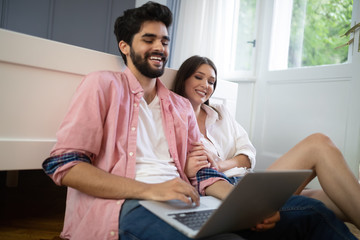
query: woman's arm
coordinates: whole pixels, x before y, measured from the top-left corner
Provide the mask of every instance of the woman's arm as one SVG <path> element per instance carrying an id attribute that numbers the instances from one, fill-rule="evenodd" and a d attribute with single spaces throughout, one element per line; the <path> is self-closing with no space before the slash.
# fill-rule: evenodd
<path id="1" fill-rule="evenodd" d="M 223 172 L 232 168 L 237 167 L 243 167 L 250 168 L 251 164 L 249 159 L 246 155 L 240 154 L 232 158 L 223 161 L 221 160 L 217 161 L 213 159 L 212 155 L 203 145 L 203 144 L 198 142 L 193 144 L 194 147 L 188 155 L 185 170 L 186 175 L 190 178 L 196 176 L 196 173 L 201 169 L 206 167 L 210 167 L 215 168 L 218 172 Z"/>
<path id="2" fill-rule="evenodd" d="M 230 159 L 228 159 L 221 161 L 216 161 L 218 171 L 223 172 L 227 170 L 231 169 L 235 167 L 242 167 L 251 168 L 251 164 L 249 159 L 248 156 L 247 156 L 243 154 L 240 154 Z"/>

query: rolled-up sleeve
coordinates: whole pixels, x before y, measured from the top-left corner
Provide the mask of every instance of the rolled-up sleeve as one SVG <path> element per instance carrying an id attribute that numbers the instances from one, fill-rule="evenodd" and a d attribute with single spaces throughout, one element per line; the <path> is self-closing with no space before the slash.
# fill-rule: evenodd
<path id="1" fill-rule="evenodd" d="M 63 177 L 69 169 L 80 162 L 92 163 L 90 159 L 86 154 L 78 152 L 68 152 L 66 153 L 65 153 L 53 156 L 50 157 L 45 160 L 42 165 L 43 169 L 47 175 L 49 175 L 57 185 L 61 185 L 61 181 Z"/>
<path id="2" fill-rule="evenodd" d="M 217 170 L 210 168 L 203 168 L 198 171 L 196 175 L 196 183 L 198 190 L 199 193 L 204 196 L 205 194 L 205 189 L 209 186 L 218 181 L 226 181 L 230 183 L 232 182 L 226 177 L 224 173 L 218 172 Z"/>

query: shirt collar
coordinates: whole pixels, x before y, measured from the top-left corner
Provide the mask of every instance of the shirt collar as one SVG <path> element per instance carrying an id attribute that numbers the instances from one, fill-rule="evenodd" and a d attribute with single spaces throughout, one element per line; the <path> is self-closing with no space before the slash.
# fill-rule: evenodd
<path id="1" fill-rule="evenodd" d="M 128 78 L 129 83 L 131 92 L 135 94 L 142 92 L 143 93 L 144 91 L 142 87 L 139 82 L 131 71 L 127 66 L 124 71 L 124 72 Z M 158 77 L 156 80 L 156 82 L 157 94 L 160 99 L 168 99 L 169 94 L 169 90 L 167 88 Z"/>
<path id="2" fill-rule="evenodd" d="M 157 90 L 157 94 L 160 99 L 165 100 L 163 99 L 168 99 L 169 97 L 170 90 L 165 86 L 159 78 L 157 78 L 156 86 Z"/>
<path id="3" fill-rule="evenodd" d="M 141 93 L 139 92 L 144 92 L 143 88 L 142 87 L 139 82 L 131 71 L 127 66 L 124 71 L 125 75 L 127 76 L 130 88 L 130 91 L 134 94 Z"/>
<path id="4" fill-rule="evenodd" d="M 219 121 L 219 115 L 217 111 L 216 111 L 211 107 L 205 104 L 202 104 L 201 107 L 207 114 L 206 125 L 207 126 L 214 124 L 218 119 Z"/>

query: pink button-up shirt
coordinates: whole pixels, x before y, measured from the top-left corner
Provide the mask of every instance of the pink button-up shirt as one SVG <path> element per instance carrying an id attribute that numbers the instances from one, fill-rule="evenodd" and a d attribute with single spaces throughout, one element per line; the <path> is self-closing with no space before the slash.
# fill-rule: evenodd
<path id="1" fill-rule="evenodd" d="M 139 102 L 143 94 L 143 89 L 135 77 L 127 67 L 124 72 L 116 72 L 104 71 L 91 73 L 83 79 L 75 94 L 69 109 L 57 133 L 57 142 L 51 153 L 52 156 L 71 150 L 91 153 L 93 165 L 115 175 L 123 176 L 134 179 L 136 171 L 136 144 L 139 108 Z M 70 239 L 118 239 L 118 222 L 120 210 L 124 199 L 104 199 L 90 196 L 72 188 L 68 189 L 64 227 L 61 236 Z M 158 78 L 156 85 L 161 107 L 161 111 L 165 135 L 168 142 L 170 155 L 173 159 L 182 179 L 189 182 L 184 172 L 187 152 L 192 142 L 199 141 L 200 137 L 196 119 L 189 101 L 168 90 Z M 58 168 L 50 177 L 60 186 L 62 178 L 70 168 L 78 162 L 71 162 Z M 210 179 L 205 186 L 211 184 L 216 179 Z"/>

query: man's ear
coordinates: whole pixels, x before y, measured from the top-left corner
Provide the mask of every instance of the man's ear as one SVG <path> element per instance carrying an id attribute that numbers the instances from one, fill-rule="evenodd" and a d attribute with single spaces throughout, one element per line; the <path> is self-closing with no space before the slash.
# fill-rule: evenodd
<path id="1" fill-rule="evenodd" d="M 129 44 L 128 44 L 122 40 L 119 42 L 119 48 L 122 53 L 127 56 L 128 56 L 128 55 L 130 52 L 130 48 Z"/>

